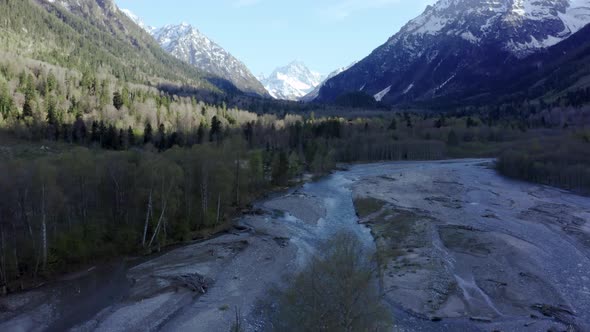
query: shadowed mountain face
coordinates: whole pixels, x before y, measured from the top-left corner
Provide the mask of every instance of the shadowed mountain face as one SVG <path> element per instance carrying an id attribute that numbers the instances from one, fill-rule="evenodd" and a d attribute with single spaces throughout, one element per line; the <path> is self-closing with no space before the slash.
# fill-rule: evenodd
<path id="1" fill-rule="evenodd" d="M 428 6 L 424 13 L 404 26 L 400 31 L 367 57 L 346 71 L 326 82 L 320 91 L 317 101 L 332 101 L 344 94 L 363 92 L 384 103 L 391 104 L 430 100 L 440 98 L 459 98 L 485 92 L 487 88 L 502 81 L 511 64 L 518 63 L 529 56 L 569 38 L 590 22 L 590 0 L 556 1 L 532 0 L 441 0 L 433 6 Z"/>

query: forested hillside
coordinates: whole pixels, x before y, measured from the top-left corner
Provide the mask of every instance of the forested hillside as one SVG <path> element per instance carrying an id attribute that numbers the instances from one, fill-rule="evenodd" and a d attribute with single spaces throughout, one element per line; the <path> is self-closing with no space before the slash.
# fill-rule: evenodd
<path id="1" fill-rule="evenodd" d="M 214 91 L 218 90 L 206 79 L 204 74 L 188 64 L 176 59 L 163 50 L 151 37 L 108 1 L 100 3 L 93 1 L 76 1 L 66 2 L 67 8 L 59 2 L 24 0 L 25 1 L 2 0 L 0 4 L 0 28 L 2 32 L 2 43 L 0 49 L 5 52 L 4 57 L 25 57 L 39 60 L 66 68 L 75 69 L 81 72 L 91 72 L 104 71 L 122 80 L 155 85 L 162 82 L 170 82 L 190 84 L 195 87 Z"/>

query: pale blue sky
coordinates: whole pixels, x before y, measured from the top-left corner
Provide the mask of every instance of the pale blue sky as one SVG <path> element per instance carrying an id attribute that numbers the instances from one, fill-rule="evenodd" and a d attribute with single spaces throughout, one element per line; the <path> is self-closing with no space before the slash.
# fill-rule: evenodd
<path id="1" fill-rule="evenodd" d="M 149 25 L 156 26 L 186 22 L 191 24 L 246 64 L 255 75 L 262 73 L 268 74 L 276 67 L 284 65 L 294 60 L 301 60 L 309 67 L 324 74 L 363 58 L 393 35 L 409 20 L 419 15 L 427 5 L 436 2 L 433 0 L 115 0 L 119 7 L 129 9 L 139 16 Z"/>

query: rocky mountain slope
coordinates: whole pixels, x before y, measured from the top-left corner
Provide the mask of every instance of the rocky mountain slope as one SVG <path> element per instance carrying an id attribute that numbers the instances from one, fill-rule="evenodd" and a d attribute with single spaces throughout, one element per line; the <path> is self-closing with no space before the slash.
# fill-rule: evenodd
<path id="1" fill-rule="evenodd" d="M 276 69 L 267 77 L 260 77 L 261 81 L 266 89 L 273 98 L 287 100 L 298 100 L 305 96 L 322 83 L 323 79 L 322 75 L 307 68 L 305 64 L 299 61 L 294 61 L 287 65 Z"/>
<path id="2" fill-rule="evenodd" d="M 590 0 L 440 0 L 433 6 L 428 6 L 422 15 L 411 21 L 385 43 L 353 67 L 328 81 L 320 90 L 317 101 L 332 101 L 344 94 L 363 92 L 384 103 L 390 104 L 446 98 L 454 98 L 468 92 L 473 95 L 483 91 L 477 91 L 474 83 L 485 81 L 491 87 L 509 69 L 506 65 L 520 60 L 567 39 L 590 22 Z"/>
<path id="3" fill-rule="evenodd" d="M 488 104 L 493 100 L 499 101 L 499 97 L 510 100 L 526 98 L 531 99 L 543 97 L 548 103 L 573 92 L 577 97 L 570 96 L 570 102 L 576 103 L 575 99 L 583 98 L 580 102 L 584 102 L 589 98 L 590 84 L 590 25 L 588 25 L 566 40 L 545 50 L 540 51 L 526 58 L 511 64 L 510 70 L 505 73 L 496 85 L 487 89 L 494 92 L 484 96 L 477 96 L 480 101 Z"/>
<path id="4" fill-rule="evenodd" d="M 268 94 L 262 85 L 244 64 L 192 26 L 184 23 L 177 25 L 170 25 L 157 29 L 153 29 L 150 31 L 154 37 L 163 48 L 177 58 L 188 63 L 202 70 L 226 79 L 231 82 L 240 90 L 248 94 L 263 96 L 268 96 Z"/>

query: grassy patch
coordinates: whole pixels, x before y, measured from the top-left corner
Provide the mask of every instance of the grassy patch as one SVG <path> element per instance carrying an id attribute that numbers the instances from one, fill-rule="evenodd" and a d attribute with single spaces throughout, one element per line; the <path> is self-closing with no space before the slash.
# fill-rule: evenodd
<path id="1" fill-rule="evenodd" d="M 353 201 L 359 218 L 364 218 L 382 211 L 370 220 L 371 231 L 376 241 L 381 258 L 384 264 L 388 259 L 396 259 L 404 255 L 413 248 L 421 246 L 417 239 L 412 240 L 412 235 L 420 231 L 417 224 L 423 217 L 411 211 L 386 207 L 387 202 L 374 198 L 358 198 Z"/>
<path id="2" fill-rule="evenodd" d="M 354 203 L 358 217 L 360 218 L 364 218 L 381 210 L 387 203 L 381 200 L 373 198 L 358 198 L 354 200 Z"/>
<path id="3" fill-rule="evenodd" d="M 412 240 L 413 236 L 418 231 L 418 223 L 422 217 L 411 211 L 391 209 L 387 209 L 372 221 L 372 232 L 376 240 L 380 253 L 386 258 L 395 259 L 406 254 L 409 248 L 416 247 L 422 245 Z"/>
<path id="4" fill-rule="evenodd" d="M 468 230 L 456 227 L 450 226 L 448 227 L 442 227 L 439 231 L 441 239 L 446 247 L 454 251 L 480 256 L 486 256 L 490 254 L 492 245 L 485 240 L 484 233 L 474 230 Z"/>
<path id="5" fill-rule="evenodd" d="M 411 236 L 420 231 L 417 224 L 423 217 L 411 211 L 392 208 L 387 206 L 387 202 L 374 198 L 356 198 L 354 204 L 359 218 L 365 218 L 369 216 L 374 215 L 369 221 L 372 234 L 375 239 L 378 248 L 380 264 L 385 264 L 391 259 L 396 259 L 405 255 L 410 250 L 422 246 L 419 242 L 418 237 Z"/>

